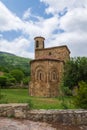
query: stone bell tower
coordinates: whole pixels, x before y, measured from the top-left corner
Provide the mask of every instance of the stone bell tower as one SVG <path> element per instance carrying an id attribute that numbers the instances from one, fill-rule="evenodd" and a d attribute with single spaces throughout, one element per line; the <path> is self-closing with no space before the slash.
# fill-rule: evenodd
<path id="1" fill-rule="evenodd" d="M 35 42 L 35 49 L 44 49 L 44 42 L 45 38 L 43 37 L 36 37 L 34 38 Z"/>
<path id="2" fill-rule="evenodd" d="M 37 57 L 38 53 L 38 50 L 43 50 L 44 48 L 44 42 L 45 38 L 40 36 L 34 38 L 35 42 L 35 59 L 37 59 L 38 55 Z"/>

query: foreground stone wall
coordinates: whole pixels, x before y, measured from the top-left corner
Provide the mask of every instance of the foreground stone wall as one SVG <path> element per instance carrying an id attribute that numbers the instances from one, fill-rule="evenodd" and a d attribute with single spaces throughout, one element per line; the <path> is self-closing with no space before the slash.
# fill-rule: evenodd
<path id="1" fill-rule="evenodd" d="M 29 106 L 26 104 L 1 104 L 0 107 L 0 116 L 20 118 L 23 119 L 28 119 L 34 121 L 48 122 L 51 123 L 61 123 L 65 124 L 69 125 L 67 124 L 80 125 L 87 125 L 87 110 L 29 110 Z"/>
<path id="2" fill-rule="evenodd" d="M 27 111 L 29 110 L 28 104 L 0 104 L 0 116 L 4 117 L 2 116 L 7 117 L 23 118 L 26 118 Z"/>
<path id="3" fill-rule="evenodd" d="M 56 123 L 61 123 L 65 124 L 69 125 L 67 124 L 80 125 L 87 125 L 87 110 L 30 110 L 32 111 L 28 111 L 27 119 L 35 121 L 39 121 L 53 123 L 51 122 Z"/>

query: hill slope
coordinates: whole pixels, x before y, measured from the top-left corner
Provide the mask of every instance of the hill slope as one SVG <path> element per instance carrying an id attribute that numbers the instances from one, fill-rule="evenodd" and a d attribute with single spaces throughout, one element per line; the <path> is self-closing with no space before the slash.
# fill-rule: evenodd
<path id="1" fill-rule="evenodd" d="M 29 63 L 31 59 L 20 57 L 13 54 L 8 53 L 4 52 L 0 52 L 0 70 L 3 71 L 7 71 L 8 72 L 12 70 L 13 69 L 17 69 L 15 68 L 19 69 L 24 70 L 22 71 L 26 74 L 24 75 L 29 75 L 30 73 L 30 64 Z"/>

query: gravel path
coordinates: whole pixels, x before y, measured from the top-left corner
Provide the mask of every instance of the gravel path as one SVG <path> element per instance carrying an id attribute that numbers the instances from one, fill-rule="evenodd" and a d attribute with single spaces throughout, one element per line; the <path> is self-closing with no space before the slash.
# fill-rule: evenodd
<path id="1" fill-rule="evenodd" d="M 52 128 L 51 125 L 50 125 L 46 123 L 35 122 L 27 120 L 20 120 L 12 119 L 4 118 L 0 118 L 0 130 L 56 130 L 56 128 Z"/>
<path id="2" fill-rule="evenodd" d="M 1 118 L 0 116 L 0 130 L 87 130 L 87 126 L 79 126 L 77 127 L 73 126 L 69 126 L 54 124 L 50 125 L 52 124 L 43 123 L 30 121 L 28 120 L 20 120 L 14 119 L 8 118 L 10 119 L 6 118 Z"/>

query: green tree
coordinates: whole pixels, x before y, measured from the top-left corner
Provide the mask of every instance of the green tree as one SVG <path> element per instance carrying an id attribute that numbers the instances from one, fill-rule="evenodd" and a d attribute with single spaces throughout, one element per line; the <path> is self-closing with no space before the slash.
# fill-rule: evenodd
<path id="1" fill-rule="evenodd" d="M 5 76 L 0 76 L 0 84 L 1 88 L 5 88 L 5 87 L 7 84 L 7 77 Z"/>
<path id="2" fill-rule="evenodd" d="M 28 85 L 30 80 L 30 77 L 25 77 L 23 80 L 23 84 L 26 85 Z"/>
<path id="3" fill-rule="evenodd" d="M 69 61 L 65 64 L 64 71 L 63 82 L 63 86 L 70 88 L 68 89 L 73 89 L 74 86 L 78 86 L 78 83 L 81 81 L 87 82 L 87 58 L 85 57 L 79 57 L 75 58 L 71 58 L 70 61 Z"/>
<path id="4" fill-rule="evenodd" d="M 7 67 L 0 66 L 0 71 L 4 72 L 8 72 L 8 71 Z"/>
<path id="5" fill-rule="evenodd" d="M 15 78 L 18 83 L 19 83 L 23 80 L 24 74 L 21 70 L 15 69 L 11 71 L 10 74 Z"/>
<path id="6" fill-rule="evenodd" d="M 4 73 L 4 77 L 5 75 L 7 79 L 7 85 L 8 87 L 16 83 L 16 79 L 9 73 Z"/>
<path id="7" fill-rule="evenodd" d="M 79 89 L 77 91 L 77 95 L 75 99 L 75 105 L 80 108 L 87 109 L 87 83 L 84 82 L 80 82 L 79 85 Z"/>

